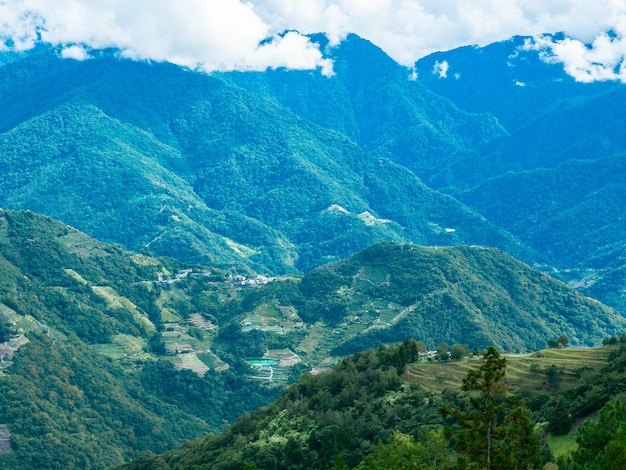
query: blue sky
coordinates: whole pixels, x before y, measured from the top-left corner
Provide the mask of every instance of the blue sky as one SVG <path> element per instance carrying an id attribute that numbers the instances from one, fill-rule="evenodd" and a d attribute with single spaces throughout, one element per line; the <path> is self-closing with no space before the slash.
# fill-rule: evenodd
<path id="1" fill-rule="evenodd" d="M 398 62 L 408 67 L 425 54 L 471 44 L 484 45 L 516 35 L 537 36 L 534 46 L 541 50 L 547 60 L 563 63 L 567 71 L 581 81 L 626 79 L 626 72 L 622 73 L 621 66 L 626 50 L 626 0 L 418 0 L 53 0 L 0 0 L 0 34 L 6 47 L 29 49 L 38 40 L 61 46 L 65 57 L 83 60 L 88 58 L 93 49 L 112 47 L 120 49 L 125 57 L 171 62 L 206 71 L 223 70 L 262 70 L 268 67 L 284 67 L 296 69 L 317 69 L 328 75 L 332 75 L 332 64 L 304 34 L 325 32 L 333 44 L 337 44 L 349 33 L 353 32 L 375 43 Z M 569 39 L 558 44 L 540 34 L 565 32 Z M 283 36 L 276 35 L 286 30 L 293 31 Z"/>

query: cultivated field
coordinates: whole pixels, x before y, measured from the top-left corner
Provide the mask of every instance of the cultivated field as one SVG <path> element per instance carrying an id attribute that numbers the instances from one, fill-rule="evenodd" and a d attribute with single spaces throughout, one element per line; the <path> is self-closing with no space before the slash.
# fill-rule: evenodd
<path id="1" fill-rule="evenodd" d="M 556 389 L 564 390 L 571 386 L 580 375 L 592 370 L 596 370 L 605 363 L 612 348 L 566 348 L 564 349 L 548 349 L 525 355 L 513 355 L 507 356 L 506 382 L 510 388 L 511 392 L 529 396 L 552 391 Z M 418 381 L 424 388 L 436 392 L 440 392 L 447 388 L 460 388 L 462 379 L 466 376 L 468 369 L 480 367 L 481 361 L 479 357 L 441 363 L 418 363 L 409 366 L 406 373 L 407 379 Z M 552 374 L 558 377 L 551 379 Z"/>

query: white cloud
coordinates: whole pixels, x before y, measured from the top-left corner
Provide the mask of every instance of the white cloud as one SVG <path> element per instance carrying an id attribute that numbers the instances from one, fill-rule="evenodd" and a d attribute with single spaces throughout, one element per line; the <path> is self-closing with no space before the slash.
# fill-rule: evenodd
<path id="1" fill-rule="evenodd" d="M 11 40 L 6 45 L 22 50 L 32 47 L 38 39 L 62 46 L 82 45 L 89 48 L 116 47 L 128 57 L 170 62 L 206 70 L 261 70 L 267 67 L 318 68 L 330 76 L 331 64 L 306 37 L 294 32 L 280 36 L 286 30 L 307 34 L 325 32 L 333 46 L 353 32 L 375 43 L 401 64 L 411 67 L 417 59 L 429 53 L 471 44 L 483 45 L 517 35 L 537 36 L 544 33 L 565 32 L 572 41 L 543 45 L 551 59 L 566 62 L 567 71 L 591 78 L 611 76 L 607 68 L 596 68 L 594 62 L 607 60 L 607 67 L 612 67 L 617 49 L 622 47 L 621 27 L 626 13 L 626 0 L 606 0 L 599 2 L 584 0 L 385 0 L 52 0 L 0 0 L 0 36 Z M 611 29 L 618 31 L 618 41 L 600 35 Z M 594 49 L 581 49 L 581 44 L 594 41 Z M 584 53 L 585 61 L 575 64 L 579 53 Z"/>
<path id="2" fill-rule="evenodd" d="M 449 68 L 449 65 L 447 61 L 441 61 L 443 62 L 436 61 L 433 67 L 433 72 L 431 73 L 438 75 L 440 79 L 441 78 L 447 78 L 447 72 Z"/>
<path id="3" fill-rule="evenodd" d="M 89 54 L 86 49 L 82 46 L 76 45 L 71 45 L 71 46 L 63 48 L 60 53 L 61 57 L 66 58 L 82 61 L 91 58 Z"/>
<path id="4" fill-rule="evenodd" d="M 125 57 L 170 62 L 207 71 L 220 70 L 263 70 L 268 67 L 285 67 L 305 69 L 319 68 L 327 75 L 332 73 L 332 64 L 323 58 L 317 46 L 304 36 L 294 32 L 284 36 L 278 35 L 284 28 L 278 29 L 267 23 L 257 14 L 253 3 L 239 0 L 68 0 L 0 0 L 0 36 L 10 40 L 6 44 L 21 50 L 31 48 L 38 39 L 56 45 L 82 45 L 96 49 L 110 47 L 119 48 Z"/>
<path id="5" fill-rule="evenodd" d="M 587 45 L 578 40 L 568 38 L 557 40 L 550 36 L 538 37 L 531 43 L 527 47 L 539 50 L 542 57 L 548 63 L 562 63 L 566 72 L 576 80 L 580 82 L 609 81 L 620 81 L 626 84 L 626 39 L 624 35 L 624 31 L 616 30 L 613 35 L 604 33 L 597 36 L 591 44 Z"/>
<path id="6" fill-rule="evenodd" d="M 467 0 L 255 0 L 256 10 L 265 22 L 277 28 L 293 28 L 304 33 L 326 31 L 332 38 L 341 38 L 351 31 L 370 40 L 383 49 L 401 64 L 410 66 L 418 59 L 431 52 L 446 50 L 469 44 L 483 45 L 517 35 L 537 35 L 545 33 L 562 32 L 582 40 L 591 40 L 599 33 L 613 27 L 618 12 L 626 10 L 626 0 L 605 0 L 599 3 L 582 0 Z"/>

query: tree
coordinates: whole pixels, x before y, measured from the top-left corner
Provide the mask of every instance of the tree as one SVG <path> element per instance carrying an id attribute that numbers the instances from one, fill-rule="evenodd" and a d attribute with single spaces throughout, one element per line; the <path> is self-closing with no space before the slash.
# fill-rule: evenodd
<path id="1" fill-rule="evenodd" d="M 469 393 L 471 408 L 467 413 L 452 407 L 442 406 L 443 416 L 452 416 L 457 419 L 461 427 L 453 432 L 455 448 L 461 455 L 460 462 L 468 461 L 468 468 L 493 470 L 500 469 L 522 469 L 535 468 L 540 465 L 539 451 L 540 443 L 530 419 L 528 409 L 522 405 L 518 405 L 513 397 L 506 395 L 506 388 L 502 380 L 505 376 L 506 360 L 494 347 L 488 347 L 482 359 L 482 363 L 478 370 L 470 369 L 462 382 L 462 390 Z"/>
<path id="2" fill-rule="evenodd" d="M 571 458 L 565 467 L 575 469 L 618 469 L 626 467 L 626 406 L 623 402 L 607 403 L 599 413 L 597 420 L 588 420 L 583 423 L 578 430 L 578 435 L 576 441 L 579 447 L 572 454 Z"/>
<path id="3" fill-rule="evenodd" d="M 7 342 L 11 337 L 13 332 L 10 324 L 9 323 L 4 321 L 0 318 L 0 343 Z"/>
<path id="4" fill-rule="evenodd" d="M 450 354 L 450 358 L 454 360 L 458 360 L 461 359 L 469 354 L 469 348 L 466 346 L 461 345 L 457 343 L 456 343 L 451 347 Z"/>
<path id="5" fill-rule="evenodd" d="M 153 333 L 153 334 L 148 343 L 149 348 L 152 352 L 156 354 L 163 355 L 167 353 L 166 345 L 163 339 L 162 333 L 157 331 Z"/>
<path id="6" fill-rule="evenodd" d="M 442 340 L 436 348 L 437 359 L 441 361 L 446 361 L 449 359 L 448 348 L 448 343 Z"/>
<path id="7" fill-rule="evenodd" d="M 560 345 L 558 341 L 556 340 L 548 340 L 547 343 L 549 348 L 559 348 Z"/>
<path id="8" fill-rule="evenodd" d="M 376 470 L 380 469 L 395 470 L 413 469 L 420 470 L 437 470 L 447 468 L 451 468 L 450 463 L 451 458 L 446 440 L 441 432 L 430 432 L 425 435 L 423 441 L 415 442 L 411 436 L 395 431 L 386 443 L 379 444 L 374 452 L 365 456 L 356 470 Z"/>
<path id="9" fill-rule="evenodd" d="M 544 415 L 547 422 L 549 431 L 554 435 L 563 435 L 568 433 L 571 427 L 572 420 L 567 401 L 560 395 L 555 395 L 550 397 L 550 398 L 544 407 Z"/>
<path id="10" fill-rule="evenodd" d="M 565 347 L 568 343 L 569 345 L 569 339 L 567 335 L 565 334 L 561 334 L 558 339 L 557 342 L 563 347 Z"/>
<path id="11" fill-rule="evenodd" d="M 562 371 L 560 370 L 554 364 L 545 369 L 545 373 L 548 379 L 548 384 L 552 390 L 558 390 L 560 384 Z"/>

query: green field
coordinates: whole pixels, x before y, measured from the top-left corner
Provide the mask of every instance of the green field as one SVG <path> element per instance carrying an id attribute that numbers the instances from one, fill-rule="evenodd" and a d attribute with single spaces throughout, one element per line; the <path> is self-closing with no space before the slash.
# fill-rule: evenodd
<path id="1" fill-rule="evenodd" d="M 548 444 L 553 455 L 554 455 L 555 459 L 562 456 L 566 457 L 571 455 L 572 452 L 577 449 L 576 438 L 577 431 L 575 428 L 566 435 L 557 436 L 551 435 L 548 436 Z"/>
<path id="2" fill-rule="evenodd" d="M 573 385 L 579 376 L 589 369 L 595 370 L 605 363 L 612 348 L 606 348 L 567 348 L 565 349 L 547 349 L 527 355 L 515 355 L 507 356 L 507 367 L 505 380 L 512 392 L 528 396 L 551 392 L 556 389 L 565 390 Z M 406 373 L 408 378 L 419 382 L 424 388 L 436 392 L 440 392 L 447 388 L 460 388 L 461 382 L 469 368 L 479 368 L 481 359 L 479 357 L 441 363 L 418 363 L 409 366 Z M 548 372 L 553 365 L 557 368 L 559 380 L 550 384 Z"/>
<path id="3" fill-rule="evenodd" d="M 121 359 L 125 354 L 124 350 L 120 345 L 111 343 L 105 344 L 97 344 L 93 345 L 93 348 L 100 353 L 114 360 Z"/>

